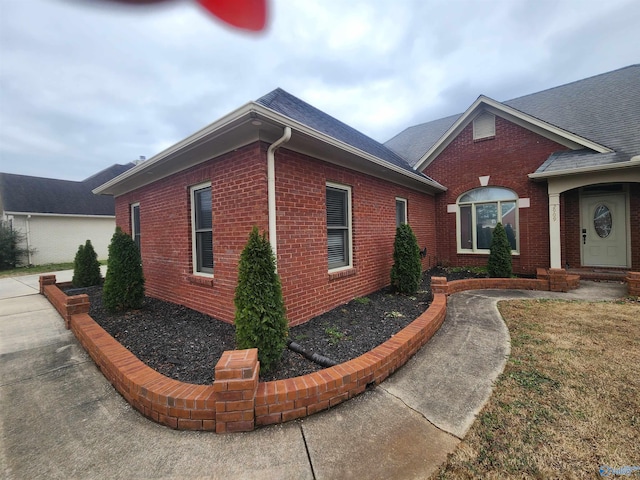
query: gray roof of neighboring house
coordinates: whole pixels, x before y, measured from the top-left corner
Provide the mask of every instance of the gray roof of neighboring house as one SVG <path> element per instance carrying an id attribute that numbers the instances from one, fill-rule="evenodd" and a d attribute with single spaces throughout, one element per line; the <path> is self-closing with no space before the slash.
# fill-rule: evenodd
<path id="1" fill-rule="evenodd" d="M 16 212 L 79 215 L 100 215 L 111 216 L 115 215 L 114 197 L 93 194 L 92 189 L 100 185 L 133 167 L 133 163 L 123 165 L 116 164 L 80 182 L 5 173 L 0 173 L 0 205 L 5 212 Z"/>
<path id="2" fill-rule="evenodd" d="M 349 145 L 406 170 L 414 174 L 418 174 L 406 160 L 386 146 L 378 142 L 340 121 L 305 102 L 278 87 L 271 92 L 256 100 L 257 103 L 299 122 L 311 128 L 334 138 Z"/>
<path id="3" fill-rule="evenodd" d="M 640 64 L 627 67 L 507 101 L 504 104 L 543 121 L 612 149 L 615 153 L 597 153 L 586 150 L 553 153 L 539 168 L 538 173 L 609 164 L 628 160 L 632 157 L 640 154 Z M 413 165 L 426 153 L 455 122 L 460 114 L 407 128 L 384 144 L 404 157 Z"/>

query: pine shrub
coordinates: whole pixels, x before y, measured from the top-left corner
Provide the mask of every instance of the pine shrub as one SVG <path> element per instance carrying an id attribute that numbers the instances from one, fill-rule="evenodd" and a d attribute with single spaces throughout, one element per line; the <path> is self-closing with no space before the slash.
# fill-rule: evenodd
<path id="1" fill-rule="evenodd" d="M 505 229 L 501 223 L 498 223 L 493 232 L 491 243 L 487 269 L 490 277 L 497 278 L 508 278 L 512 276 L 512 266 L 511 247 Z"/>
<path id="2" fill-rule="evenodd" d="M 144 300 L 144 279 L 139 251 L 133 239 L 117 226 L 108 249 L 109 253 L 107 267 L 107 272 L 103 288 L 103 305 L 110 311 L 141 308 Z"/>
<path id="3" fill-rule="evenodd" d="M 391 285 L 397 292 L 409 295 L 416 293 L 419 287 L 422 273 L 422 269 L 419 246 L 416 238 L 409 224 L 402 224 L 396 230 L 393 258 L 394 258 L 394 264 L 391 271 Z"/>
<path id="4" fill-rule="evenodd" d="M 238 280 L 234 301 L 236 309 L 235 316 L 236 340 L 238 349 L 258 348 L 258 355 L 262 372 L 268 372 L 278 363 L 286 346 L 288 328 L 280 280 L 276 272 L 275 259 L 269 242 L 264 233 L 260 235 L 257 227 L 253 227 L 248 242 L 240 256 Z"/>
<path id="5" fill-rule="evenodd" d="M 21 246 L 25 239 L 25 235 L 18 231 L 13 229 L 10 221 L 0 221 L 0 270 L 4 270 L 13 269 L 22 265 L 24 260 L 28 255 L 29 251 Z M 31 250 L 32 254 L 36 250 Z"/>
<path id="6" fill-rule="evenodd" d="M 99 285 L 102 279 L 100 269 L 100 265 L 97 258 L 97 255 L 90 240 L 86 240 L 85 245 L 79 245 L 79 247 L 74 260 L 74 272 L 72 282 L 75 287 L 85 287 Z"/>

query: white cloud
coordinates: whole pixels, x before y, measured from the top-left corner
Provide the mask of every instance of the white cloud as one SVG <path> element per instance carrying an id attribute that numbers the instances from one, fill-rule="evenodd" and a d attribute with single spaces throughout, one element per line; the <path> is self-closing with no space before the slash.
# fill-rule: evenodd
<path id="1" fill-rule="evenodd" d="M 260 34 L 248 34 L 226 27 L 193 2 L 167 2 L 158 7 L 129 7 L 90 0 L 4 0 L 0 17 L 0 171 L 73 179 L 85 178 L 105 167 L 156 153 L 238 107 L 278 86 L 382 142 L 410 125 L 463 111 L 480 93 L 504 100 L 638 62 L 636 45 L 640 44 L 640 4 L 632 0 L 518 0 L 400 0 L 396 2 L 324 0 L 272 0 L 270 28 Z"/>

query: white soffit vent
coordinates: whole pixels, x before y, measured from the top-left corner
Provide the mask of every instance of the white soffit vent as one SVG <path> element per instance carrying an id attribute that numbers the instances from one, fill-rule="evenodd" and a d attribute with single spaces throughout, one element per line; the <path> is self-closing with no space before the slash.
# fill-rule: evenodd
<path id="1" fill-rule="evenodd" d="M 476 140 L 486 138 L 495 137 L 495 115 L 485 112 L 483 112 L 474 118 L 473 123 L 473 139 Z"/>

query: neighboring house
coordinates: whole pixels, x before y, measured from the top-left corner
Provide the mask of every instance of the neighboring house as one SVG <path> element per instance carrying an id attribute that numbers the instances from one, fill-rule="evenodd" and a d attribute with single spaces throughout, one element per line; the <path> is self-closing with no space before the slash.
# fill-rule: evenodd
<path id="1" fill-rule="evenodd" d="M 253 224 L 267 232 L 276 258 L 290 325 L 298 324 L 345 302 L 389 284 L 395 229 L 399 223 L 408 222 L 415 232 L 421 249 L 426 249 L 423 269 L 437 262 L 455 265 L 486 265 L 491 232 L 499 220 L 504 223 L 513 249 L 515 273 L 534 275 L 537 267 L 590 266 L 625 269 L 640 269 L 640 66 L 634 66 L 504 103 L 481 96 L 464 114 L 413 127 L 382 145 L 280 89 L 247 104 L 93 191 L 116 196 L 116 223 L 133 234 L 141 249 L 148 295 L 189 306 L 226 321 L 233 322 L 238 260 Z"/>
<path id="2" fill-rule="evenodd" d="M 438 259 L 452 265 L 486 265 L 490 233 L 498 221 L 511 226 L 514 272 L 531 275 L 537 267 L 572 268 L 596 267 L 601 270 L 640 270 L 640 65 L 635 65 L 501 103 L 481 95 L 463 114 L 411 127 L 388 141 L 386 145 L 422 171 L 447 187 L 447 192 L 437 196 Z"/>
<path id="3" fill-rule="evenodd" d="M 134 164 L 130 163 L 125 165 L 114 165 L 80 182 L 28 176 L 5 173 L 0 173 L 0 209 L 2 220 L 10 222 L 13 229 L 21 232 L 24 239 L 24 247 L 31 251 L 24 263 L 35 265 L 73 261 L 79 245 L 84 244 L 87 239 L 91 240 L 99 259 L 106 259 L 108 254 L 108 245 L 115 229 L 115 210 L 113 198 L 91 194 L 93 189 L 131 168 Z"/>

